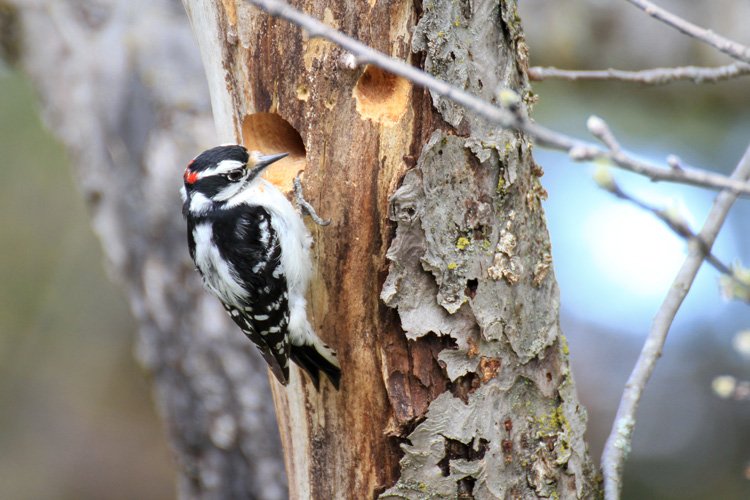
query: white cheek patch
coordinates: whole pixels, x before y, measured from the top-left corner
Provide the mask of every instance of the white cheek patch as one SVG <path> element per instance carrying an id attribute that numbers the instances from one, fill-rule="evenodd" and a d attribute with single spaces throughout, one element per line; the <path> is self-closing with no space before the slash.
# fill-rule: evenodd
<path id="1" fill-rule="evenodd" d="M 244 183 L 231 183 L 223 189 L 213 196 L 214 201 L 225 201 L 230 199 L 234 197 L 244 189 Z"/>
<path id="2" fill-rule="evenodd" d="M 204 212 L 208 210 L 211 205 L 211 202 L 206 196 L 199 192 L 192 193 L 189 209 L 193 214 L 199 214 Z"/>

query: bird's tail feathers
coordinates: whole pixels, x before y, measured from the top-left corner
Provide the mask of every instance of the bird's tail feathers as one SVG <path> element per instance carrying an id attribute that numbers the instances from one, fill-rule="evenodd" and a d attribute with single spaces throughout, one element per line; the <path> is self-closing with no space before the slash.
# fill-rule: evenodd
<path id="1" fill-rule="evenodd" d="M 281 365 L 286 361 L 284 357 L 279 355 L 279 353 L 275 353 L 267 347 L 264 348 L 259 346 L 260 351 L 270 370 L 281 384 L 285 386 L 289 383 L 289 366 L 287 360 L 285 365 Z"/>
<path id="2" fill-rule="evenodd" d="M 313 344 L 300 346 L 292 345 L 290 354 L 293 361 L 307 372 L 318 391 L 321 370 L 328 378 L 337 390 L 339 389 L 341 374 L 341 369 L 338 360 L 334 351 L 322 342 L 319 338 L 315 337 Z"/>

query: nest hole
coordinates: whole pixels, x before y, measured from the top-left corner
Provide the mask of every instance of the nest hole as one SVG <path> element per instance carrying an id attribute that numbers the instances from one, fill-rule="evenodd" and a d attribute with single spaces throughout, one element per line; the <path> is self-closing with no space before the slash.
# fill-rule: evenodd
<path id="1" fill-rule="evenodd" d="M 243 145 L 251 151 L 259 151 L 265 155 L 288 152 L 289 156 L 275 163 L 264 172 L 263 177 L 286 193 L 292 191 L 292 182 L 298 171 L 306 169 L 306 150 L 301 135 L 291 124 L 279 115 L 274 113 L 256 113 L 245 116 L 242 125 Z"/>
<path id="2" fill-rule="evenodd" d="M 405 79 L 392 74 L 374 66 L 368 65 L 353 90 L 353 96 L 356 102 L 357 110 L 362 117 L 388 126 L 392 126 L 399 122 L 406 111 L 411 90 L 411 84 Z"/>

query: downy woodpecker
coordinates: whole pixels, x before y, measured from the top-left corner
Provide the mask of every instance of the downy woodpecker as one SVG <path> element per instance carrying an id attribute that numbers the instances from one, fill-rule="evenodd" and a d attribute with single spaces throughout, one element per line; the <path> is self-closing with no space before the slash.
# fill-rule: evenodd
<path id="1" fill-rule="evenodd" d="M 280 190 L 260 176 L 271 163 L 286 157 L 288 153 L 264 156 L 238 145 L 224 145 L 207 150 L 193 159 L 184 172 L 183 213 L 186 219 L 189 250 L 207 290 L 219 298 L 232 319 L 257 346 L 277 379 L 285 386 L 289 381 L 289 358 L 306 371 L 318 389 L 321 370 L 338 390 L 341 370 L 335 353 L 318 338 L 307 319 L 305 294 L 312 269 L 309 253 L 311 237 L 298 213 Z"/>

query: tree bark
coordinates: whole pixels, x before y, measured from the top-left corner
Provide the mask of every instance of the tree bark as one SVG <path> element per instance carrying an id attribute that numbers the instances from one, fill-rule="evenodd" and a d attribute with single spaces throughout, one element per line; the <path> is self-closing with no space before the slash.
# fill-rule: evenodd
<path id="1" fill-rule="evenodd" d="M 185 0 L 203 54 L 221 141 L 240 141 L 267 154 L 292 151 L 290 161 L 271 177 L 283 189 L 297 170 L 304 169 L 306 192 L 318 211 L 335 222 L 327 228 L 314 227 L 316 272 L 310 296 L 310 313 L 319 334 L 339 352 L 343 373 L 340 392 L 325 384 L 318 394 L 306 378 L 294 377 L 286 389 L 272 382 L 284 449 L 291 498 L 590 498 L 598 490 L 583 439 L 585 412 L 578 404 L 558 323 L 559 295 L 551 265 L 550 247 L 540 202 L 546 194 L 539 181 L 543 171 L 534 163 L 529 143 L 523 137 L 483 123 L 450 102 L 412 87 L 407 81 L 370 66 L 351 69 L 341 48 L 319 38 L 308 39 L 297 27 L 270 17 L 242 1 Z M 403 1 L 381 2 L 308 0 L 295 5 L 325 23 L 384 52 L 422 66 L 438 76 L 491 100 L 505 86 L 530 99 L 526 74 L 526 49 L 513 2 L 458 2 L 439 0 L 423 6 Z"/>

